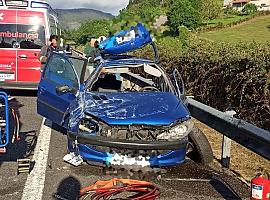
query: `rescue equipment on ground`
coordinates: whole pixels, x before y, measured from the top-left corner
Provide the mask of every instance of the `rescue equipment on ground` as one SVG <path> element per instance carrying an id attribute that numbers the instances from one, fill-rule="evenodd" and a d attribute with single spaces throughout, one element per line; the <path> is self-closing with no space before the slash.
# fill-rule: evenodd
<path id="1" fill-rule="evenodd" d="M 0 154 L 2 153 L 6 153 L 7 149 L 6 149 L 10 142 L 13 143 L 16 141 L 20 141 L 19 129 L 19 119 L 17 114 L 15 110 L 9 106 L 9 100 L 10 102 L 13 98 L 8 96 L 5 92 L 0 91 Z"/>
<path id="2" fill-rule="evenodd" d="M 0 92 L 0 153 L 6 153 L 6 148 L 9 143 L 10 138 L 9 131 L 9 113 L 8 98 L 7 94 L 4 92 Z"/>
<path id="3" fill-rule="evenodd" d="M 253 180 L 252 178 L 251 185 L 251 200 L 270 200 L 270 178 L 269 173 L 266 173 L 267 177 L 267 178 L 262 175 L 263 174 L 258 174 Z"/>
<path id="4" fill-rule="evenodd" d="M 91 195 L 91 199 L 95 200 L 104 199 L 110 199 L 114 196 L 124 192 L 128 192 L 132 194 L 132 195 L 133 196 L 126 199 L 141 200 L 155 200 L 155 199 L 160 193 L 159 188 L 153 184 L 149 182 L 136 180 L 128 179 L 124 179 L 112 178 L 114 179 L 103 181 L 99 180 L 94 184 L 84 188 L 80 190 L 80 197 L 86 197 L 86 195 Z"/>
<path id="5" fill-rule="evenodd" d="M 30 168 L 31 164 L 30 159 L 18 159 L 17 162 L 17 174 L 24 173 L 30 173 Z"/>

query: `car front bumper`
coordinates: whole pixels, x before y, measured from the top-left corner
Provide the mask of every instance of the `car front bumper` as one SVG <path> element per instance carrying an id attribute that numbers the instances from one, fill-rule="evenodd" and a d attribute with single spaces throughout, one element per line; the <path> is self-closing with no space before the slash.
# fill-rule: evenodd
<path id="1" fill-rule="evenodd" d="M 186 148 L 188 141 L 186 139 L 175 141 L 133 141 L 123 140 L 109 139 L 104 137 L 100 137 L 88 135 L 80 135 L 69 133 L 68 132 L 69 144 L 68 146 L 70 151 L 77 151 L 80 155 L 85 160 L 91 161 L 95 163 L 99 163 L 103 165 L 110 166 L 112 162 L 114 155 L 108 152 L 97 150 L 96 146 L 103 146 L 113 148 L 121 149 L 144 150 L 167 150 L 167 153 L 156 156 L 151 156 L 148 158 L 149 166 L 152 167 L 161 167 L 179 165 L 185 161 L 186 152 Z M 76 139 L 78 143 L 77 150 L 75 150 L 72 143 Z"/>

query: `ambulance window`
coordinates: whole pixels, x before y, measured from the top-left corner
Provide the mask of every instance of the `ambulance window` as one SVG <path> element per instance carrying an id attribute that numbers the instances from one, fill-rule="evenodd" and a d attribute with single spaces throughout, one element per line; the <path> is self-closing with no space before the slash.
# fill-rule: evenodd
<path id="1" fill-rule="evenodd" d="M 13 48 L 13 44 L 15 44 L 17 39 L 16 34 L 16 25 L 14 24 L 1 24 L 0 27 L 0 48 Z"/>
<path id="2" fill-rule="evenodd" d="M 8 24 L 1 24 L 0 29 L 0 48 L 11 48 L 32 49 L 40 49 L 45 43 L 45 30 L 43 26 L 24 25 Z"/>
<path id="3" fill-rule="evenodd" d="M 33 25 L 18 25 L 17 28 L 18 32 L 25 33 L 29 34 L 26 36 L 28 37 L 21 37 L 23 38 L 18 37 L 16 41 L 20 43 L 20 48 L 23 49 L 40 49 L 45 43 L 45 29 L 43 26 Z"/>
<path id="4" fill-rule="evenodd" d="M 3 6 L 3 2 L 0 0 L 0 6 Z"/>

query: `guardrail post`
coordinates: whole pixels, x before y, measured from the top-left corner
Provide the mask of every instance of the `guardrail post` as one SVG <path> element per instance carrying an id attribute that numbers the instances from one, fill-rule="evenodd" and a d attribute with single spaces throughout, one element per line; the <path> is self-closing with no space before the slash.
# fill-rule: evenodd
<path id="1" fill-rule="evenodd" d="M 231 152 L 231 139 L 227 137 L 224 135 L 223 134 L 222 150 L 221 163 L 223 167 L 229 168 L 230 164 Z M 226 111 L 225 114 L 229 117 L 234 117 L 232 116 L 236 114 L 236 112 L 234 111 Z"/>
<path id="2" fill-rule="evenodd" d="M 222 154 L 221 163 L 223 167 L 229 168 L 230 163 L 231 151 L 231 139 L 230 139 L 227 137 L 223 135 L 222 151 Z"/>

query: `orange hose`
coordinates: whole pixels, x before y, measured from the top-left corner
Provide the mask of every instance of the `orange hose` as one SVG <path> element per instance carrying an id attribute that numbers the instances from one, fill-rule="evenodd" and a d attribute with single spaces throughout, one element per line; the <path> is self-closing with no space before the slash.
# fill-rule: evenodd
<path id="1" fill-rule="evenodd" d="M 136 192 L 142 196 L 140 197 L 138 196 L 133 199 L 140 200 L 153 200 L 160 194 L 159 190 L 156 186 L 149 182 L 136 180 L 128 179 L 124 179 L 112 178 L 114 179 L 103 181 L 99 180 L 97 181 L 92 185 L 86 187 L 80 190 L 80 197 L 82 197 L 88 193 L 93 191 L 92 199 L 98 200 L 99 199 L 106 199 L 114 195 L 116 195 L 120 193 L 125 191 L 130 192 Z"/>

